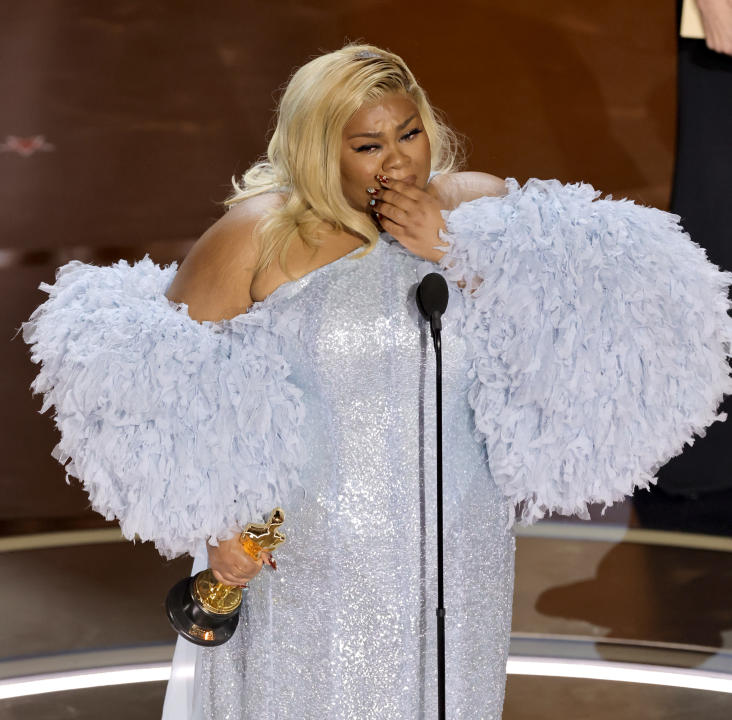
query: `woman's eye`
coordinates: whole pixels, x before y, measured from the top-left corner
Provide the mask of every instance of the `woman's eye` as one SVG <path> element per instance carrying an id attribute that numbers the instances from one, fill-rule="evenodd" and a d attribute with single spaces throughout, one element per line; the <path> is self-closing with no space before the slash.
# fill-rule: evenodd
<path id="1" fill-rule="evenodd" d="M 381 146 L 377 144 L 366 144 L 355 148 L 355 151 L 359 153 L 369 153 L 380 149 Z M 414 128 L 401 137 L 400 139 L 409 141 L 418 135 L 423 131 L 418 128 Z"/>

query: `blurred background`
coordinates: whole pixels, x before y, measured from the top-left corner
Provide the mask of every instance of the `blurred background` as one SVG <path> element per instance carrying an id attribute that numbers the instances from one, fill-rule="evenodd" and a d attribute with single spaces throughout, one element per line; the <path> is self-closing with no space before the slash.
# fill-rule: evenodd
<path id="1" fill-rule="evenodd" d="M 379 0 L 157 1 L 36 0 L 0 3 L 0 334 L 3 338 L 0 498 L 0 718 L 159 718 L 165 680 L 11 697 L 12 680 L 112 667 L 166 668 L 175 639 L 164 615 L 163 602 L 169 586 L 190 572 L 190 561 L 163 562 L 149 545 L 124 542 L 115 527 L 90 510 L 84 492 L 49 455 L 58 439 L 51 418 L 37 414 L 42 402 L 28 391 L 35 371 L 17 329 L 44 297 L 37 285 L 53 280 L 55 268 L 73 258 L 100 264 L 150 255 L 159 264 L 182 259 L 196 238 L 221 215 L 231 181 L 264 152 L 277 96 L 293 69 L 317 54 L 359 39 L 400 53 L 453 127 L 468 138 L 468 168 L 524 180 L 533 177 L 589 182 L 607 194 L 670 209 L 677 137 L 678 6 L 671 0 L 584 2 L 577 0 L 459 0 L 395 4 Z M 713 479 L 696 478 L 696 459 L 678 472 L 689 482 L 642 494 L 585 522 L 553 518 L 519 532 L 512 646 L 504 718 L 728 718 L 732 709 L 732 503 L 727 483 L 728 455 L 707 451 Z M 674 685 L 677 678 L 731 678 L 726 691 L 683 687 Z M 649 667 L 667 671 L 656 684 L 641 681 Z M 621 681 L 606 679 L 617 668 L 631 670 Z M 582 676 L 566 668 L 596 668 Z M 720 431 L 720 447 L 732 445 Z"/>

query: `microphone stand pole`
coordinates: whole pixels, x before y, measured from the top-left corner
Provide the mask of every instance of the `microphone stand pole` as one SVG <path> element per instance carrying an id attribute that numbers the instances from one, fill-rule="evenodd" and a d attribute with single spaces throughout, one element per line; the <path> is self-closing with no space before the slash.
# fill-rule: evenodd
<path id="1" fill-rule="evenodd" d="M 437 465 L 436 469 L 437 479 L 436 491 L 437 511 L 437 558 L 438 606 L 436 610 L 437 622 L 438 685 L 438 720 L 445 720 L 446 714 L 445 689 L 445 621 L 443 563 L 443 474 L 442 451 L 442 366 L 441 343 L 441 324 L 439 315 L 436 310 L 430 317 L 430 322 L 436 356 L 436 455 Z"/>
<path id="2" fill-rule="evenodd" d="M 437 628 L 438 678 L 438 720 L 445 720 L 446 714 L 445 665 L 445 622 L 443 560 L 443 494 L 442 439 L 442 386 L 441 317 L 448 305 L 449 293 L 445 279 L 437 273 L 429 273 L 422 280 L 417 288 L 416 297 L 418 307 L 423 316 L 429 321 L 436 357 L 436 469 L 437 483 L 436 487 L 437 531 L 437 561 L 438 587 Z"/>

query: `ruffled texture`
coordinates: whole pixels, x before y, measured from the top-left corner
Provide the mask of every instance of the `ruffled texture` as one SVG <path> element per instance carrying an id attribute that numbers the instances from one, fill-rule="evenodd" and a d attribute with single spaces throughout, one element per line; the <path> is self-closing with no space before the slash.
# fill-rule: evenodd
<path id="1" fill-rule="evenodd" d="M 305 416 L 300 390 L 288 380 L 289 370 L 283 354 L 284 336 L 297 334 L 297 319 L 286 312 L 275 316 L 263 309 L 220 323 L 197 323 L 188 316 L 186 306 L 170 303 L 164 296 L 177 267 L 160 268 L 147 258 L 131 266 L 123 261 L 105 268 L 72 262 L 59 269 L 55 285 L 40 285 L 50 296 L 23 326 L 24 340 L 32 346 L 32 360 L 42 366 L 31 388 L 45 396 L 41 413 L 53 406 L 61 438 L 53 453 L 71 475 L 81 479 L 95 510 L 109 519 L 118 519 L 124 536 L 153 541 L 161 554 L 168 557 L 205 551 L 205 541 L 228 538 L 252 520 L 258 521 L 277 505 L 289 506 L 294 493 L 303 493 L 297 478 L 304 454 L 298 430 Z"/>
<path id="2" fill-rule="evenodd" d="M 678 224 L 678 216 L 623 200 L 601 199 L 593 186 L 531 179 L 522 187 L 509 177 L 507 196 L 482 198 L 463 204 L 445 216 L 447 231 L 441 238 L 450 246 L 441 264 L 448 279 L 465 282 L 466 308 L 464 327 L 471 359 L 469 401 L 474 410 L 477 433 L 485 443 L 492 475 L 507 497 L 520 507 L 521 520 L 530 523 L 551 512 L 587 516 L 587 503 L 609 504 L 652 482 L 658 469 L 716 420 L 723 395 L 732 392 L 729 362 L 732 334 L 727 290 L 732 274 L 720 272 Z"/>

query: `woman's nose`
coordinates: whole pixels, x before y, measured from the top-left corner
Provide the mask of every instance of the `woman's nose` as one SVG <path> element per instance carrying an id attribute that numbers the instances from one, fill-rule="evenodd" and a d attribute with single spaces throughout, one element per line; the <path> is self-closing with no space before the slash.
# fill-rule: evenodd
<path id="1" fill-rule="evenodd" d="M 394 147 L 389 149 L 384 158 L 383 163 L 383 171 L 388 175 L 390 170 L 398 169 L 404 166 L 407 161 L 407 155 L 398 147 Z"/>

